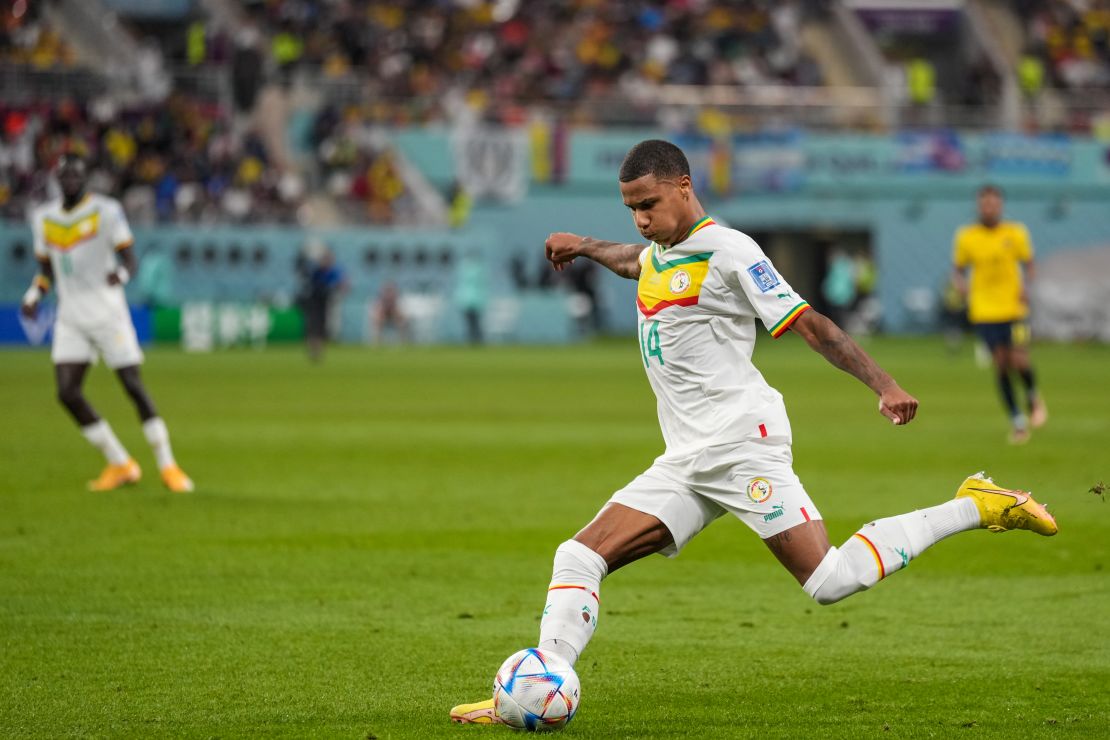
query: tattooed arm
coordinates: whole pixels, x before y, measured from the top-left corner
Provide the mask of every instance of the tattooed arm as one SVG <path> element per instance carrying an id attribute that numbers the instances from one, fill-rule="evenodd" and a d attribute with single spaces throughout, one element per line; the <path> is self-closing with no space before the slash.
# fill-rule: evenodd
<path id="1" fill-rule="evenodd" d="M 822 355 L 833 365 L 857 378 L 878 395 L 880 400 L 879 411 L 896 425 L 911 422 L 916 413 L 918 401 L 903 390 L 898 385 L 858 344 L 832 321 L 815 310 L 809 310 L 797 318 L 790 328 L 804 339 L 811 348 Z"/>
<path id="2" fill-rule="evenodd" d="M 622 277 L 638 280 L 640 273 L 639 255 L 644 249 L 643 245 L 618 243 L 599 240 L 568 233 L 554 233 L 549 236 L 545 244 L 545 253 L 555 270 L 561 271 L 578 256 L 586 257 L 609 269 Z"/>

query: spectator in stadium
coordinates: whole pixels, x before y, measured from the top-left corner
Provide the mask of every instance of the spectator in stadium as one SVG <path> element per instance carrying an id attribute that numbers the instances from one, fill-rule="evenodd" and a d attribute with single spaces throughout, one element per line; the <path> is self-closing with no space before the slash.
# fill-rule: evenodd
<path id="1" fill-rule="evenodd" d="M 828 269 L 821 285 L 822 296 L 825 300 L 829 316 L 837 325 L 847 326 L 851 315 L 851 310 L 855 303 L 857 296 L 855 263 L 851 256 L 842 250 L 834 249 L 830 255 Z"/>
<path id="2" fill-rule="evenodd" d="M 371 310 L 372 344 L 377 345 L 382 343 L 387 331 L 391 331 L 400 342 L 407 343 L 410 338 L 408 319 L 402 310 L 399 292 L 396 283 L 387 280 L 382 286 L 380 293 Z"/>
<path id="3" fill-rule="evenodd" d="M 472 345 L 483 344 L 482 317 L 487 301 L 487 290 L 486 269 L 480 254 L 474 249 L 464 254 L 458 265 L 455 301 L 465 321 L 468 341 Z"/>
<path id="4" fill-rule="evenodd" d="M 577 303 L 575 312 L 577 316 L 580 332 L 584 335 L 601 332 L 605 328 L 599 304 L 599 298 L 597 288 L 597 273 L 596 264 L 589 260 L 580 260 L 573 263 L 563 272 L 570 286 L 574 298 Z"/>
<path id="5" fill-rule="evenodd" d="M 333 333 L 335 300 L 348 290 L 348 281 L 342 269 L 336 264 L 334 253 L 320 241 L 312 239 L 298 257 L 297 267 L 302 283 L 299 299 L 299 303 L 304 315 L 306 341 L 309 358 L 314 362 L 322 361 L 326 343 Z"/>

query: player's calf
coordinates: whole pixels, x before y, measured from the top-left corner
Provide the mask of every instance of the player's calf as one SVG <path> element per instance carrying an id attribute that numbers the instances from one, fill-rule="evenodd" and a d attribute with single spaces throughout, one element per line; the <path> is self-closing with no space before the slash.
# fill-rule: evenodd
<path id="1" fill-rule="evenodd" d="M 839 548 L 831 548 L 803 586 L 807 594 L 823 605 L 834 603 L 859 591 L 869 589 L 881 580 L 903 568 L 932 545 L 951 535 L 980 527 L 980 513 L 969 499 L 958 498 L 940 505 L 902 515 L 877 520 L 864 526 Z"/>

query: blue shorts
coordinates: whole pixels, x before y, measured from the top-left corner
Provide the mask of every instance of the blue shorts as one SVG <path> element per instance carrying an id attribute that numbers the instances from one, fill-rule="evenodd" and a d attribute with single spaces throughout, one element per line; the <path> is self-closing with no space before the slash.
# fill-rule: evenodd
<path id="1" fill-rule="evenodd" d="M 992 352 L 996 347 L 1023 347 L 1027 345 L 1029 340 L 1029 330 L 1027 324 L 1021 320 L 1011 322 L 985 323 L 972 324 L 976 333 Z"/>

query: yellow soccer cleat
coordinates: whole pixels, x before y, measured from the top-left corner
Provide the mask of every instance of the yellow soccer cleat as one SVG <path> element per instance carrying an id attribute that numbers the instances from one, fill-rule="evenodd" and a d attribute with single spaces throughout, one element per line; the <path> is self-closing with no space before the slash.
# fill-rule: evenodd
<path id="1" fill-rule="evenodd" d="M 115 490 L 125 485 L 136 484 L 141 478 L 141 470 L 139 466 L 132 458 L 125 463 L 117 465 L 108 464 L 96 479 L 88 483 L 88 490 L 98 492 Z"/>
<path id="2" fill-rule="evenodd" d="M 171 492 L 178 493 L 188 493 L 194 491 L 194 486 L 193 482 L 177 464 L 171 464 L 161 470 L 161 475 L 163 483 Z"/>
<path id="3" fill-rule="evenodd" d="M 974 501 L 981 517 L 981 526 L 995 532 L 1000 532 L 1015 529 L 1025 529 L 1046 536 L 1053 536 L 1059 531 L 1056 521 L 1043 505 L 1034 500 L 1026 491 L 1005 489 L 997 485 L 981 472 L 966 479 L 957 491 L 956 498 L 967 497 Z"/>
<path id="4" fill-rule="evenodd" d="M 502 720 L 496 715 L 493 698 L 487 700 L 468 704 L 463 704 L 453 707 L 450 711 L 450 717 L 451 721 L 462 724 L 503 724 Z"/>

